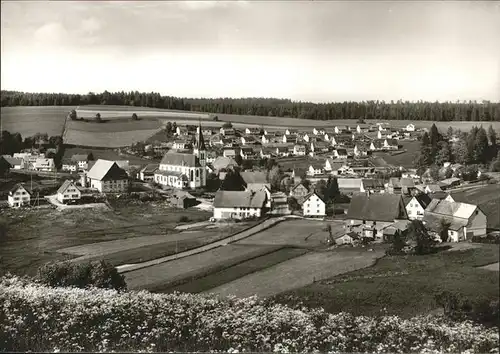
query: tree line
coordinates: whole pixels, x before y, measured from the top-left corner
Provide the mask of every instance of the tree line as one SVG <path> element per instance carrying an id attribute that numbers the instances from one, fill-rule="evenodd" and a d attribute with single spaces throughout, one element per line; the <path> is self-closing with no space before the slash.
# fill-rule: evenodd
<path id="1" fill-rule="evenodd" d="M 489 166 L 490 171 L 496 172 L 500 171 L 500 145 L 497 138 L 497 134 L 491 125 L 486 129 L 481 126 L 475 126 L 468 132 L 456 131 L 450 126 L 445 134 L 441 134 L 434 123 L 429 132 L 425 132 L 421 138 L 421 147 L 415 162 L 419 168 L 433 167 L 434 175 L 437 166 L 441 166 L 446 162 L 457 163 L 465 165 L 476 165 Z"/>
<path id="2" fill-rule="evenodd" d="M 364 119 L 404 120 L 461 121 L 500 121 L 500 103 L 495 103 L 488 101 L 426 102 L 422 101 L 412 102 L 399 100 L 387 102 L 376 100 L 357 102 L 346 101 L 342 102 L 318 103 L 295 101 L 288 99 L 266 98 L 185 98 L 169 96 L 163 96 L 158 93 L 130 92 L 111 92 L 80 94 L 46 93 L 29 93 L 13 91 L 1 91 L 1 106 L 66 106 L 89 105 L 121 105 L 213 113 L 299 118 L 318 120 L 349 119 Z"/>

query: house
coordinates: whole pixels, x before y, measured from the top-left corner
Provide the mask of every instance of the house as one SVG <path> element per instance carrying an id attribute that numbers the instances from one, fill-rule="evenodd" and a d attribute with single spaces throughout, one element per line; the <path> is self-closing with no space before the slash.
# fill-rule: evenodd
<path id="1" fill-rule="evenodd" d="M 358 241 L 360 237 L 357 233 L 353 232 L 349 232 L 336 236 L 334 239 L 336 245 L 351 245 Z"/>
<path id="2" fill-rule="evenodd" d="M 240 153 L 240 149 L 238 148 L 224 148 L 223 152 L 223 156 L 225 157 L 236 158 L 236 156 L 241 155 Z"/>
<path id="3" fill-rule="evenodd" d="M 427 184 L 424 189 L 424 193 L 428 194 L 442 192 L 442 188 L 437 184 Z"/>
<path id="4" fill-rule="evenodd" d="M 265 187 L 270 191 L 271 186 L 267 179 L 266 173 L 262 171 L 243 171 L 239 173 L 242 179 L 245 189 L 250 190 L 257 191 L 261 190 Z M 270 198 L 270 193 L 269 196 Z"/>
<path id="5" fill-rule="evenodd" d="M 46 171 L 50 172 L 55 170 L 55 164 L 53 159 L 51 158 L 47 158 L 38 157 L 35 161 L 32 166 L 34 171 Z"/>
<path id="6" fill-rule="evenodd" d="M 383 192 L 385 188 L 383 180 L 375 179 L 371 179 L 363 178 L 362 181 L 362 185 L 360 191 L 363 192 L 374 193 L 378 193 Z"/>
<path id="7" fill-rule="evenodd" d="M 426 194 L 422 193 L 412 197 L 407 197 L 408 201 L 405 203 L 408 216 L 409 220 L 423 220 L 424 212 L 426 208 L 430 203 L 432 199 Z"/>
<path id="8" fill-rule="evenodd" d="M 358 157 L 361 156 L 367 156 L 370 150 L 370 146 L 368 146 L 365 144 L 364 144 L 359 143 L 355 145 L 353 153 L 355 154 L 353 155 Z"/>
<path id="9" fill-rule="evenodd" d="M 375 139 L 371 142 L 370 146 L 370 150 L 373 151 L 380 151 L 384 149 L 384 140 L 382 139 Z"/>
<path id="10" fill-rule="evenodd" d="M 231 169 L 235 167 L 236 166 L 238 166 L 236 161 L 232 158 L 228 157 L 220 156 L 212 163 L 212 167 L 213 167 L 215 173 L 217 173 L 222 170 L 225 169 Z"/>
<path id="11" fill-rule="evenodd" d="M 295 198 L 298 200 L 300 200 L 304 197 L 309 194 L 309 190 L 301 183 L 297 183 L 290 191 L 290 196 Z"/>
<path id="12" fill-rule="evenodd" d="M 8 204 L 10 207 L 17 208 L 24 206 L 28 206 L 30 205 L 31 197 L 31 193 L 21 184 L 17 184 L 9 191 L 8 198 Z"/>
<path id="13" fill-rule="evenodd" d="M 293 144 L 297 143 L 298 139 L 297 135 L 293 134 L 289 135 L 283 135 L 282 140 L 283 143 L 292 144 L 293 142 Z"/>
<path id="14" fill-rule="evenodd" d="M 337 159 L 346 159 L 348 158 L 348 154 L 347 149 L 343 148 L 333 149 L 333 157 Z"/>
<path id="15" fill-rule="evenodd" d="M 85 153 L 87 154 L 75 154 L 71 156 L 71 161 L 76 162 L 78 166 L 78 170 L 80 171 L 84 171 L 88 170 L 88 162 L 94 160 L 93 154 L 89 153 Z"/>
<path id="16" fill-rule="evenodd" d="M 441 181 L 437 184 L 443 189 L 447 189 L 455 187 L 460 185 L 461 180 L 459 178 L 453 177 Z"/>
<path id="17" fill-rule="evenodd" d="M 364 192 L 362 179 L 360 178 L 337 178 L 337 182 L 341 193 L 348 195 L 355 193 Z"/>
<path id="18" fill-rule="evenodd" d="M 192 145 L 190 141 L 186 139 L 177 139 L 175 140 L 174 140 L 172 148 L 176 150 L 188 150 L 192 148 Z"/>
<path id="19" fill-rule="evenodd" d="M 330 140 L 331 145 L 334 146 L 346 146 L 352 143 L 353 139 L 352 135 L 348 134 L 344 134 L 342 135 L 332 136 Z"/>
<path id="20" fill-rule="evenodd" d="M 232 128 L 227 128 L 221 127 L 220 130 L 220 134 L 227 137 L 231 137 L 235 136 L 235 130 Z"/>
<path id="21" fill-rule="evenodd" d="M 313 134 L 316 135 L 323 135 L 325 134 L 325 130 L 320 128 L 319 129 L 315 128 L 313 128 Z"/>
<path id="22" fill-rule="evenodd" d="M 404 129 L 405 131 L 410 132 L 414 132 L 415 130 L 415 125 L 410 123 L 410 124 L 407 125 Z"/>
<path id="23" fill-rule="evenodd" d="M 261 142 L 256 138 L 257 137 L 250 135 L 246 135 L 248 136 L 241 136 L 241 141 L 242 145 L 254 145 Z"/>
<path id="24" fill-rule="evenodd" d="M 152 145 L 152 149 L 155 155 L 158 156 L 162 156 L 169 150 L 169 146 L 168 143 L 161 142 L 163 143 L 157 143 Z"/>
<path id="25" fill-rule="evenodd" d="M 308 171 L 307 169 L 307 173 L 309 176 L 313 176 L 322 174 L 324 169 L 324 163 L 320 162 L 312 162 L 310 165 Z"/>
<path id="26" fill-rule="evenodd" d="M 312 155 L 323 152 L 328 152 L 330 149 L 330 147 L 328 143 L 327 142 L 323 142 L 317 141 L 319 142 L 312 142 L 310 145 L 310 149 L 311 153 L 310 154 Z"/>
<path id="27" fill-rule="evenodd" d="M 383 145 L 384 149 L 389 150 L 398 150 L 399 148 L 398 140 L 396 139 L 384 139 Z"/>
<path id="28" fill-rule="evenodd" d="M 77 172 L 79 169 L 78 163 L 73 161 L 68 161 L 66 160 L 62 162 L 61 170 L 67 172 Z"/>
<path id="29" fill-rule="evenodd" d="M 287 130 L 286 128 L 285 135 L 295 135 L 295 137 L 298 133 L 298 129 L 292 129 L 288 128 Z"/>
<path id="30" fill-rule="evenodd" d="M 7 169 L 19 170 L 23 169 L 25 165 L 23 160 L 24 159 L 11 157 L 10 155 L 2 155 L 1 157 L 0 155 L 0 160 L 4 160 L 4 165 L 9 168 Z"/>
<path id="31" fill-rule="evenodd" d="M 355 224 L 360 226 L 365 237 L 382 238 L 383 234 L 382 229 L 394 223 L 396 220 L 404 220 L 408 219 L 407 213 L 401 196 L 392 194 L 377 194 L 369 195 L 359 194 L 352 197 L 347 214 L 347 226 L 352 228 Z"/>
<path id="32" fill-rule="evenodd" d="M 76 186 L 74 182 L 70 180 L 66 180 L 59 188 L 57 191 L 57 197 L 56 195 L 57 200 L 61 203 L 67 203 L 71 201 L 73 201 L 80 200 L 81 196 L 81 192 Z"/>
<path id="33" fill-rule="evenodd" d="M 263 191 L 217 191 L 213 203 L 213 217 L 218 220 L 223 219 L 243 219 L 253 217 L 260 217 L 264 214 L 265 210 L 264 210 L 267 197 L 266 193 Z"/>
<path id="34" fill-rule="evenodd" d="M 474 236 L 482 236 L 486 235 L 487 221 L 486 216 L 476 205 L 445 200 L 441 200 L 433 199 L 425 210 L 423 220 L 424 225 L 433 233 L 440 234 L 444 225 L 447 225 L 448 231 L 448 237 L 451 242 L 457 242 L 470 239 Z"/>
<path id="35" fill-rule="evenodd" d="M 185 191 L 180 190 L 176 190 L 171 196 L 169 202 L 177 208 L 186 209 L 197 204 L 197 201 L 195 197 L 189 193 Z"/>
<path id="36" fill-rule="evenodd" d="M 138 178 L 143 181 L 148 182 L 152 182 L 154 181 L 154 177 L 155 171 L 159 168 L 159 164 L 148 164 L 140 170 Z"/>
<path id="37" fill-rule="evenodd" d="M 272 135 L 262 135 L 261 138 L 261 143 L 264 144 L 268 144 L 272 142 L 276 138 Z"/>
<path id="38" fill-rule="evenodd" d="M 335 162 L 332 158 L 327 158 L 324 165 L 324 170 L 329 172 L 334 175 L 337 175 L 342 173 L 347 167 L 346 163 L 340 162 Z"/>
<path id="39" fill-rule="evenodd" d="M 189 131 L 187 127 L 185 127 L 177 126 L 175 134 L 178 136 L 187 136 L 189 135 Z"/>
<path id="40" fill-rule="evenodd" d="M 411 178 L 403 178 L 391 177 L 388 183 L 388 193 L 395 194 L 404 194 L 408 195 L 412 193 L 412 191 L 416 189 L 415 186 L 414 180 Z"/>
<path id="41" fill-rule="evenodd" d="M 250 159 L 254 158 L 256 154 L 255 153 L 253 149 L 254 148 L 248 147 L 242 147 L 240 150 L 240 156 L 244 159 Z"/>
<path id="42" fill-rule="evenodd" d="M 306 146 L 302 145 L 295 144 L 293 148 L 293 154 L 297 156 L 305 156 L 307 151 L 307 150 Z"/>
<path id="43" fill-rule="evenodd" d="M 192 188 L 203 187 L 206 185 L 206 149 L 203 136 L 200 132 L 193 152 L 182 152 L 170 151 L 165 154 L 160 163 L 158 171 L 156 169 L 154 180 L 158 183 L 164 185 L 182 189 L 188 187 Z"/>
<path id="44" fill-rule="evenodd" d="M 326 217 L 326 206 L 324 201 L 319 197 L 317 193 L 313 191 L 304 197 L 301 204 L 303 213 L 303 216 L 310 217 Z"/>
<path id="45" fill-rule="evenodd" d="M 90 187 L 98 190 L 102 193 L 113 192 L 117 193 L 126 191 L 129 185 L 128 176 L 126 172 L 118 166 L 116 162 L 106 160 L 98 159 L 90 169 L 86 175 L 86 177 L 89 181 Z"/>
<path id="46" fill-rule="evenodd" d="M 284 157 L 286 157 L 290 155 L 290 153 L 288 147 L 289 146 L 279 146 L 275 148 L 275 152 L 277 156 Z"/>
<path id="47" fill-rule="evenodd" d="M 276 215 L 287 215 L 291 214 L 291 211 L 288 204 L 288 199 L 285 193 L 281 192 L 271 193 L 271 209 L 269 213 L 269 214 Z"/>
<path id="48" fill-rule="evenodd" d="M 487 229 L 494 230 L 500 230 L 500 184 L 489 184 L 480 188 L 476 188 L 457 191 L 452 191 L 446 196 L 445 200 L 450 201 L 466 203 L 476 205 L 483 211 L 487 219 Z"/>
<path id="49" fill-rule="evenodd" d="M 268 159 L 272 157 L 275 152 L 275 149 L 268 147 L 262 147 L 260 150 L 260 156 L 262 159 L 266 158 Z"/>
<path id="50" fill-rule="evenodd" d="M 252 135 L 260 135 L 261 131 L 261 129 L 256 127 L 254 128 L 248 128 L 248 126 L 245 130 L 245 134 Z"/>

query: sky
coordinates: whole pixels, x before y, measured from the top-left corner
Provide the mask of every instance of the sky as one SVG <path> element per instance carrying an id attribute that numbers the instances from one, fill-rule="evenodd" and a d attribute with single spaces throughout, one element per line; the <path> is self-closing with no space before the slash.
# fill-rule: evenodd
<path id="1" fill-rule="evenodd" d="M 186 97 L 274 97 L 317 102 L 329 102 L 351 100 L 470 100 L 500 101 L 500 1 L 411 1 L 403 2 L 381 1 L 177 1 L 161 2 L 5 1 L 1 3 L 1 90 L 78 93 L 110 91 L 152 91 L 167 95 Z"/>

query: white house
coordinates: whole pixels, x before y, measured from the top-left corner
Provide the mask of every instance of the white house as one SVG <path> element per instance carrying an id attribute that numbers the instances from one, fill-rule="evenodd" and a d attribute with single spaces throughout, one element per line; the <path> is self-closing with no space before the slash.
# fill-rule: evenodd
<path id="1" fill-rule="evenodd" d="M 89 181 L 90 187 L 98 190 L 102 193 L 118 193 L 126 191 L 129 185 L 128 176 L 125 170 L 121 169 L 116 162 L 106 160 L 98 159 L 88 172 L 86 177 Z"/>
<path id="2" fill-rule="evenodd" d="M 264 191 L 222 191 L 220 190 L 216 192 L 213 204 L 213 217 L 218 220 L 223 219 L 243 219 L 253 217 L 261 217 L 264 213 L 267 196 Z"/>
<path id="3" fill-rule="evenodd" d="M 159 164 L 149 164 L 140 170 L 138 178 L 139 177 L 140 180 L 147 182 L 153 182 L 154 180 L 154 175 L 155 171 L 159 168 Z"/>
<path id="4" fill-rule="evenodd" d="M 53 171 L 55 170 L 55 166 L 54 161 L 52 158 L 37 158 L 33 165 L 33 169 L 37 171 Z"/>
<path id="5" fill-rule="evenodd" d="M 274 136 L 268 135 L 262 135 L 261 138 L 261 143 L 264 144 L 268 144 L 272 141 L 273 137 Z"/>
<path id="6" fill-rule="evenodd" d="M 79 168 L 77 163 L 72 161 L 67 161 L 69 162 L 63 162 L 61 167 L 62 171 L 71 172 L 77 172 Z"/>
<path id="7" fill-rule="evenodd" d="M 305 156 L 307 151 L 306 146 L 302 145 L 294 145 L 293 152 L 294 155 L 299 156 Z"/>
<path id="8" fill-rule="evenodd" d="M 232 128 L 227 128 L 221 127 L 220 130 L 220 134 L 224 136 L 235 136 L 235 130 Z"/>
<path id="9" fill-rule="evenodd" d="M 442 230 L 443 221 L 448 225 L 448 238 L 453 242 L 457 242 L 467 240 L 475 236 L 482 236 L 486 235 L 487 220 L 486 216 L 476 205 L 464 203 L 455 202 L 448 198 L 444 200 L 433 199 L 424 212 L 423 223 L 431 232 L 438 233 Z"/>
<path id="10" fill-rule="evenodd" d="M 261 130 L 259 129 L 261 128 L 248 128 L 248 126 L 245 130 L 245 134 L 259 135 Z"/>
<path id="11" fill-rule="evenodd" d="M 406 209 L 408 216 L 409 220 L 422 220 L 424 215 L 424 211 L 431 201 L 431 198 L 426 194 L 420 194 L 410 198 L 406 204 Z"/>
<path id="12" fill-rule="evenodd" d="M 17 208 L 26 205 L 30 205 L 30 201 L 31 195 L 28 191 L 23 185 L 19 184 L 17 184 L 9 191 L 8 198 L 8 203 L 10 207 Z"/>
<path id="13" fill-rule="evenodd" d="M 303 216 L 318 217 L 326 217 L 326 209 L 325 202 L 318 196 L 316 192 L 312 192 L 307 195 L 304 198 L 302 205 Z"/>
<path id="14" fill-rule="evenodd" d="M 286 135 L 296 135 L 298 134 L 298 130 L 296 129 L 286 129 L 285 134 Z"/>
<path id="15" fill-rule="evenodd" d="M 72 180 L 66 180 L 60 187 L 57 191 L 57 200 L 61 203 L 66 203 L 70 201 L 79 200 L 81 197 L 81 193 Z"/>
<path id="16" fill-rule="evenodd" d="M 340 149 L 334 149 L 333 152 L 333 157 L 337 159 L 347 159 L 348 157 L 347 149 L 343 148 L 338 148 Z"/>
<path id="17" fill-rule="evenodd" d="M 415 125 L 410 123 L 411 124 L 408 124 L 405 128 L 406 131 L 410 132 L 414 132 L 415 130 Z"/>
<path id="18" fill-rule="evenodd" d="M 313 176 L 322 174 L 324 169 L 324 165 L 320 162 L 312 162 L 307 171 L 307 173 L 309 176 Z"/>
<path id="19" fill-rule="evenodd" d="M 176 150 L 186 150 L 191 148 L 192 146 L 190 142 L 186 139 L 176 139 L 178 140 L 174 140 L 172 148 Z"/>
<path id="20" fill-rule="evenodd" d="M 82 171 L 86 171 L 88 169 L 88 165 L 89 161 L 93 160 L 93 158 L 92 154 L 75 154 L 71 157 L 71 161 L 76 163 L 78 167 L 78 170 Z"/>

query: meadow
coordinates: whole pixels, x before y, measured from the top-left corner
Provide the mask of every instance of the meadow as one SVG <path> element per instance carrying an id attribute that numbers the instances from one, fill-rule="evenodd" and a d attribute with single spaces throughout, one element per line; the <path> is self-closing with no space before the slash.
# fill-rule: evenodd
<path id="1" fill-rule="evenodd" d="M 100 289 L 49 288 L 26 280 L 13 277 L 0 278 L 0 302 L 3 306 L 0 318 L 0 345 L 5 351 L 18 352 L 34 351 L 47 352 L 225 352 L 233 353 L 244 352 L 366 352 L 389 353 L 400 352 L 453 353 L 457 352 L 478 353 L 498 353 L 499 330 L 475 324 L 469 321 L 455 322 L 440 316 L 421 316 L 406 320 L 395 316 L 355 317 L 347 313 L 333 315 L 320 310 L 307 308 L 295 309 L 285 306 L 252 298 L 240 299 L 225 299 L 187 294 L 153 294 L 146 292 L 122 292 Z"/>
<path id="2" fill-rule="evenodd" d="M 115 161 L 124 160 L 128 160 L 130 165 L 142 165 L 150 163 L 154 163 L 156 161 L 147 159 L 132 155 L 125 154 L 121 154 L 113 149 L 95 148 L 87 147 L 89 148 L 79 147 L 73 147 L 69 148 L 65 148 L 64 153 L 64 159 L 69 159 L 75 154 L 81 154 L 92 153 L 94 159 L 98 159 L 117 160 Z"/>
<path id="3" fill-rule="evenodd" d="M 65 118 L 70 111 L 76 107 L 69 106 L 44 106 L 40 107 L 2 107 L 0 111 L 0 118 L 2 122 L 2 129 L 14 133 L 19 132 L 23 137 L 32 136 L 38 132 L 41 133 L 46 133 L 50 136 L 54 136 L 61 135 L 63 131 Z"/>
<path id="4" fill-rule="evenodd" d="M 126 131 L 103 132 L 87 131 L 66 129 L 63 137 L 65 144 L 81 147 L 103 147 L 111 149 L 129 146 L 137 142 L 144 141 L 158 132 L 161 128 L 156 129 L 145 129 Z"/>
<path id="5" fill-rule="evenodd" d="M 498 300 L 499 294 L 499 283 L 498 272 L 478 268 L 484 265 L 499 261 L 499 245 L 474 244 L 475 248 L 443 251 L 438 253 L 420 256 L 416 255 L 406 256 L 387 256 L 380 259 L 371 267 L 341 275 L 278 295 L 274 299 L 280 303 L 292 305 L 302 304 L 309 307 L 320 307 L 331 313 L 344 311 L 359 315 L 380 315 L 382 308 L 386 314 L 409 317 L 434 311 L 438 308 L 433 296 L 445 290 L 457 293 L 460 298 Z"/>

